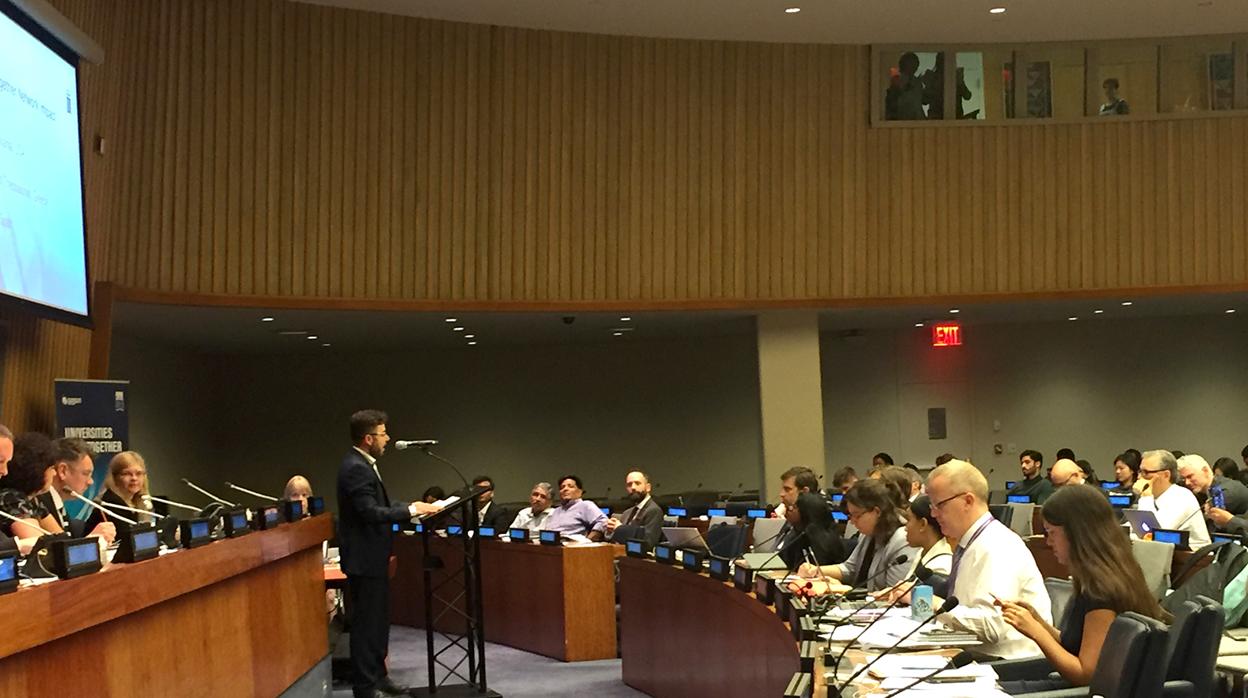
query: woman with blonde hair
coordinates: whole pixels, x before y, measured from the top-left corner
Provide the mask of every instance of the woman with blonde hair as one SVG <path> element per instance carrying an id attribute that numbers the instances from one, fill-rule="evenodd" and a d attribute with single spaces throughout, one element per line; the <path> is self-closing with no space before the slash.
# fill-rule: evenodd
<path id="1" fill-rule="evenodd" d="M 150 494 L 146 465 L 142 455 L 135 451 L 124 451 L 114 456 L 109 464 L 109 471 L 103 482 L 103 487 L 96 501 L 137 509 L 150 511 L 151 507 L 149 502 L 143 498 Z M 118 509 L 119 515 L 142 522 L 150 521 L 151 517 L 144 514 L 134 514 Z M 90 531 L 94 524 L 105 519 L 97 509 L 89 518 L 86 529 Z"/>

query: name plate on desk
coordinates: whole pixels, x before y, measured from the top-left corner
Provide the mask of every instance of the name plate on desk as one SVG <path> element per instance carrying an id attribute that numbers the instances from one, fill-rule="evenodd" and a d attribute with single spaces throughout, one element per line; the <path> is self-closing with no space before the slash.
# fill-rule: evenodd
<path id="1" fill-rule="evenodd" d="M 282 521 L 282 514 L 280 508 L 276 505 L 267 505 L 262 508 L 257 510 L 253 513 L 252 522 L 253 527 L 257 530 L 269 530 L 277 527 Z"/>
<path id="2" fill-rule="evenodd" d="M 723 517 L 727 516 L 727 508 L 709 508 L 707 511 L 707 515 L 710 517 Z"/>
<path id="3" fill-rule="evenodd" d="M 181 543 L 184 548 L 194 548 L 212 542 L 212 528 L 214 523 L 213 519 L 203 518 L 185 520 L 180 522 Z"/>
<path id="4" fill-rule="evenodd" d="M 1190 550 L 1189 541 L 1190 532 L 1185 530 L 1175 530 L 1156 528 L 1153 532 L 1153 540 L 1157 542 L 1170 543 L 1180 550 Z"/>
<path id="5" fill-rule="evenodd" d="M 710 557 L 707 564 L 709 576 L 720 581 L 729 581 L 731 578 L 731 571 L 732 567 L 729 560 L 724 558 Z"/>
<path id="6" fill-rule="evenodd" d="M 1107 497 L 1112 507 L 1119 509 L 1124 509 L 1130 507 L 1132 503 L 1132 496 L 1128 494 L 1112 494 Z"/>
<path id="7" fill-rule="evenodd" d="M 525 528 L 510 528 L 508 531 L 508 536 L 511 541 L 525 543 L 529 541 L 529 531 Z"/>
<path id="8" fill-rule="evenodd" d="M 0 552 L 0 594 L 3 594 L 15 591 L 19 585 L 17 563 L 19 552 L 15 549 L 2 552 Z"/>
<path id="9" fill-rule="evenodd" d="M 117 538 L 118 546 L 112 562 L 123 563 L 131 563 L 154 558 L 159 556 L 160 542 L 158 533 L 154 525 L 150 524 L 129 525 L 123 529 L 119 527 Z"/>
<path id="10" fill-rule="evenodd" d="M 226 512 L 222 515 L 223 527 L 226 537 L 232 538 L 244 535 L 251 531 L 246 512 L 244 509 L 235 509 Z"/>
<path id="11" fill-rule="evenodd" d="M 768 513 L 766 508 L 752 508 L 747 510 L 747 518 L 752 519 L 760 519 L 767 518 Z"/>
<path id="12" fill-rule="evenodd" d="M 1034 503 L 1033 498 L 1029 495 L 1007 495 L 1007 503 L 1012 503 L 1029 504 Z"/>
<path id="13" fill-rule="evenodd" d="M 497 536 L 496 529 L 491 526 L 480 526 L 478 529 L 478 535 L 482 538 L 491 539 Z"/>
<path id="14" fill-rule="evenodd" d="M 58 539 L 50 541 L 46 550 L 40 554 L 46 554 L 50 564 L 45 565 L 53 574 L 63 579 L 68 579 L 83 576 L 99 571 L 102 567 L 99 548 L 96 537 L 75 539 Z"/>
<path id="15" fill-rule="evenodd" d="M 543 545 L 554 545 L 556 546 L 561 544 L 560 533 L 557 531 L 542 530 L 540 533 L 539 542 Z"/>
<path id="16" fill-rule="evenodd" d="M 664 544 L 655 545 L 654 554 L 656 561 L 667 564 L 676 564 L 675 550 L 671 546 Z"/>
<path id="17" fill-rule="evenodd" d="M 316 516 L 325 512 L 324 498 L 319 496 L 311 496 L 307 498 L 307 513 L 311 516 Z"/>
<path id="18" fill-rule="evenodd" d="M 447 526 L 446 530 L 448 536 L 462 537 L 464 533 L 464 529 L 462 525 L 456 524 L 452 524 Z"/>
<path id="19" fill-rule="evenodd" d="M 626 554 L 628 557 L 639 558 L 647 558 L 648 546 L 645 541 L 637 540 L 629 540 L 625 542 Z"/>

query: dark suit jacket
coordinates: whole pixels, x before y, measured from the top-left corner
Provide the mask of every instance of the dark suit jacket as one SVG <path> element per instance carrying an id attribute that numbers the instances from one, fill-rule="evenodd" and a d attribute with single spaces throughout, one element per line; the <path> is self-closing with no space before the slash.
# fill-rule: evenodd
<path id="1" fill-rule="evenodd" d="M 636 505 L 625 510 L 618 517 L 623 525 L 639 526 L 645 529 L 645 541 L 652 547 L 660 541 L 662 534 L 662 527 L 664 516 L 663 509 L 651 498 L 639 511 Z"/>
<path id="2" fill-rule="evenodd" d="M 514 518 L 514 514 L 506 510 L 496 502 L 492 500 L 480 525 L 487 527 L 492 527 L 498 532 L 505 532 Z"/>
<path id="3" fill-rule="evenodd" d="M 340 467 L 337 484 L 339 516 L 338 531 L 342 570 L 349 576 L 386 577 L 393 538 L 392 525 L 410 520 L 409 505 L 404 502 L 391 502 L 384 486 L 372 467 L 360 452 L 352 448 L 343 459 Z"/>
<path id="4" fill-rule="evenodd" d="M 1239 482 L 1228 478 L 1216 476 L 1213 484 L 1223 488 L 1225 498 L 1226 510 L 1238 517 L 1248 513 L 1248 488 Z"/>
<path id="5" fill-rule="evenodd" d="M 67 519 L 61 510 L 57 509 L 53 496 L 50 491 L 41 494 L 36 497 L 43 506 L 58 522 L 61 526 L 63 530 L 68 532 L 75 538 L 83 537 L 88 529 L 85 528 L 86 521 L 81 519 Z"/>

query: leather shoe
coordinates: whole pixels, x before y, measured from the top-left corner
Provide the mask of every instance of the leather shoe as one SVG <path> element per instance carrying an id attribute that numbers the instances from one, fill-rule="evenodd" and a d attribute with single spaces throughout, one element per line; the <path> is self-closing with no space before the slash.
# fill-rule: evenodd
<path id="1" fill-rule="evenodd" d="M 412 694 L 412 687 L 399 685 L 394 683 L 387 677 L 377 684 L 376 688 L 378 693 L 387 696 L 407 696 Z"/>

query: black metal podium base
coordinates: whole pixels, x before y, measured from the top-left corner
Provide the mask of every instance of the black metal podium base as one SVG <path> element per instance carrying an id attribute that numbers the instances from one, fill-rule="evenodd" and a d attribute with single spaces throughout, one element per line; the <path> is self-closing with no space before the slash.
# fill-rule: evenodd
<path id="1" fill-rule="evenodd" d="M 438 687 L 436 693 L 426 687 L 413 689 L 410 695 L 419 697 L 442 698 L 502 698 L 501 694 L 493 690 L 479 691 L 476 686 L 465 684 L 456 684 L 454 685 L 445 685 Z"/>

